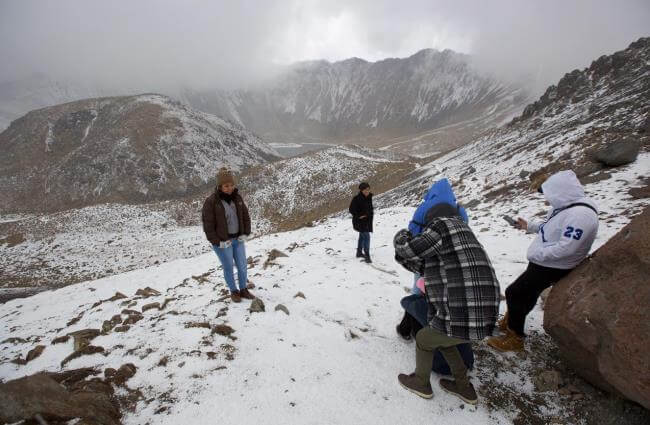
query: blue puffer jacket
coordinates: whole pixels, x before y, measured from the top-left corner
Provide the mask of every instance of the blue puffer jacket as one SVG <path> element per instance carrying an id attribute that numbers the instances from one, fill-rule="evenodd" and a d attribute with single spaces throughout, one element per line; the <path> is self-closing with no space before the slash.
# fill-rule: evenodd
<path id="1" fill-rule="evenodd" d="M 447 178 L 444 178 L 434 183 L 426 194 L 422 203 L 418 207 L 415 212 L 412 219 L 409 224 L 408 229 L 412 235 L 419 235 L 422 231 L 426 223 L 424 223 L 427 211 L 433 206 L 442 203 L 447 203 L 458 209 L 462 219 L 466 223 L 468 223 L 468 217 L 464 208 L 458 204 L 450 183 Z"/>

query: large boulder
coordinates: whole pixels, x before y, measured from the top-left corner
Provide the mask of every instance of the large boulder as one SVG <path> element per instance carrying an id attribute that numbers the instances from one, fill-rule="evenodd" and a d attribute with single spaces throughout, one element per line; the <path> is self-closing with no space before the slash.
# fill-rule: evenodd
<path id="1" fill-rule="evenodd" d="M 546 302 L 545 308 L 544 327 L 557 343 L 561 354 L 572 368 L 591 383 L 607 391 L 620 394 L 650 409 L 650 286 L 649 282 L 650 268 L 650 206 L 596 252 L 590 259 L 584 261 L 572 272 L 554 286 Z"/>
<path id="2" fill-rule="evenodd" d="M 102 425 L 119 425 L 121 415 L 117 405 L 111 396 L 110 392 L 101 392 L 84 389 L 76 391 L 70 391 L 63 385 L 59 383 L 57 374 L 40 373 L 0 384 L 0 423 L 13 423 L 23 420 L 34 419 L 38 414 L 47 421 L 65 421 L 80 418 Z M 87 373 L 83 369 L 76 371 L 79 378 L 83 378 Z M 106 388 L 111 391 L 110 385 Z M 72 374 L 69 378 L 73 378 Z"/>
<path id="3" fill-rule="evenodd" d="M 596 153 L 595 156 L 596 160 L 607 166 L 616 167 L 628 164 L 634 162 L 636 159 L 640 150 L 641 145 L 637 140 L 628 137 L 628 138 L 613 143 Z"/>

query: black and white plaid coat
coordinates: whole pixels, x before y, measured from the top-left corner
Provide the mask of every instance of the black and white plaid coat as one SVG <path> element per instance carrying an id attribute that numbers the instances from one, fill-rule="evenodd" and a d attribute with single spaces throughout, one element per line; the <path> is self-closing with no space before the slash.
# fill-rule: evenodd
<path id="1" fill-rule="evenodd" d="M 446 217 L 433 219 L 420 235 L 414 236 L 406 229 L 400 231 L 395 235 L 394 242 L 396 260 L 410 271 L 419 273 L 425 278 L 425 290 L 429 305 L 428 321 L 431 327 L 449 336 L 460 339 L 477 341 L 491 335 L 494 329 L 497 318 L 500 299 L 499 283 L 486 252 L 467 224 L 457 218 Z"/>

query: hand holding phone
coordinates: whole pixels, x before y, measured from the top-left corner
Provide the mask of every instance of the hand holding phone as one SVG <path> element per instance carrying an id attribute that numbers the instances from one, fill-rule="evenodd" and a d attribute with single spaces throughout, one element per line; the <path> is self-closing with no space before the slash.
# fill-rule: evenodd
<path id="1" fill-rule="evenodd" d="M 512 227 L 519 228 L 519 226 L 518 222 L 511 217 L 504 214 L 503 219 L 509 223 Z"/>

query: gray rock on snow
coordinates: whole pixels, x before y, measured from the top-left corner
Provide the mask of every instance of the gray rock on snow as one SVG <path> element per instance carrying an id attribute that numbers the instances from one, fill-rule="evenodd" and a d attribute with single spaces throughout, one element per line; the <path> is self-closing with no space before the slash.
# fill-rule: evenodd
<path id="1" fill-rule="evenodd" d="M 255 298 L 251 303 L 249 310 L 251 313 L 258 312 L 265 312 L 265 306 L 262 300 L 258 298 Z"/>
<path id="2" fill-rule="evenodd" d="M 282 311 L 288 315 L 290 315 L 290 313 L 287 307 L 282 304 L 278 304 L 275 308 L 274 310 L 277 311 Z"/>
<path id="3" fill-rule="evenodd" d="M 636 159 L 640 150 L 641 144 L 636 140 L 629 137 L 613 143 L 609 145 L 595 154 L 596 160 L 610 167 L 616 167 L 628 164 L 634 162 Z"/>

